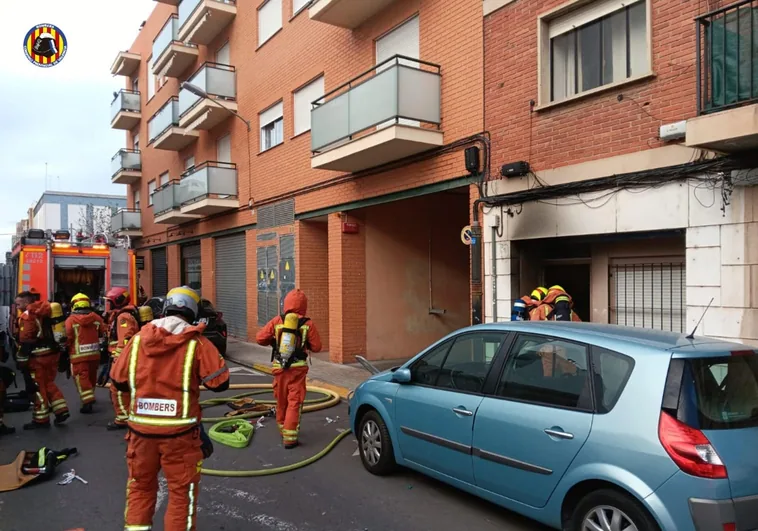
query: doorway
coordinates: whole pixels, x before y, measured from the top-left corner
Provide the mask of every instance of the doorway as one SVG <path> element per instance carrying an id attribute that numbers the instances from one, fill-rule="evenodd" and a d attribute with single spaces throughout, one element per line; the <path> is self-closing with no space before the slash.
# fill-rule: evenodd
<path id="1" fill-rule="evenodd" d="M 542 285 L 548 288 L 553 285 L 559 285 L 565 289 L 573 299 L 575 313 L 580 317 L 582 321 L 590 321 L 590 276 L 591 272 L 590 263 L 549 263 L 544 265 L 544 282 Z"/>

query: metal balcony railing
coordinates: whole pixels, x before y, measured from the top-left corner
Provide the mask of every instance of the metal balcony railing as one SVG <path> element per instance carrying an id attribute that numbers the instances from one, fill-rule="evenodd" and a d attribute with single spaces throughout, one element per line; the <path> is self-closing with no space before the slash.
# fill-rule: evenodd
<path id="1" fill-rule="evenodd" d="M 204 0 L 182 0 L 178 7 L 178 21 L 177 30 L 181 29 L 188 20 Z M 233 5 L 237 4 L 235 0 L 212 0 L 214 1 L 227 4 Z"/>
<path id="2" fill-rule="evenodd" d="M 128 231 L 141 230 L 141 215 L 140 210 L 120 209 L 111 219 L 111 230 L 114 232 Z"/>
<path id="3" fill-rule="evenodd" d="M 311 149 L 315 152 L 366 130 L 389 122 L 398 123 L 409 121 L 433 124 L 439 127 L 441 120 L 440 100 L 441 82 L 441 66 L 400 55 L 396 55 L 377 65 L 313 102 L 311 113 Z"/>
<path id="4" fill-rule="evenodd" d="M 138 150 L 121 149 L 112 157 L 111 166 L 112 176 L 113 176 L 122 171 L 141 171 L 141 152 Z"/>
<path id="5" fill-rule="evenodd" d="M 197 72 L 188 79 L 188 82 L 202 89 L 209 95 L 220 99 L 233 101 L 236 100 L 236 72 L 233 66 L 207 62 L 200 67 Z M 179 95 L 179 111 L 181 117 L 199 103 L 202 98 L 185 89 L 181 89 Z"/>
<path id="6" fill-rule="evenodd" d="M 178 97 L 173 96 L 152 116 L 148 122 L 148 143 L 152 143 L 168 129 L 173 126 L 178 126 L 179 120 L 179 102 Z"/>
<path id="7" fill-rule="evenodd" d="M 758 0 L 744 0 L 716 10 L 696 18 L 696 71 L 697 83 L 696 89 L 698 114 L 719 111 L 746 104 L 758 102 L 758 21 Z"/>
<path id="8" fill-rule="evenodd" d="M 155 190 L 153 194 L 153 212 L 156 217 L 164 213 L 180 208 L 181 204 L 180 197 L 180 181 L 171 181 Z"/>
<path id="9" fill-rule="evenodd" d="M 119 112 L 126 111 L 128 112 L 139 113 L 141 109 L 140 96 L 140 91 L 133 91 L 122 89 L 117 94 L 111 104 L 111 121 L 117 116 Z"/>
<path id="10" fill-rule="evenodd" d="M 209 161 L 189 169 L 182 176 L 179 197 L 180 203 L 184 205 L 212 196 L 220 196 L 224 198 L 232 198 L 237 197 L 237 171 L 236 164 L 213 161 Z"/>

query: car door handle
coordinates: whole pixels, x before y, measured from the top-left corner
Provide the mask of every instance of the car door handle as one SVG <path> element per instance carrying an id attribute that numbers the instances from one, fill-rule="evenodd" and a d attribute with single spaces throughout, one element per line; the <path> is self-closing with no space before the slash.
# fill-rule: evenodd
<path id="1" fill-rule="evenodd" d="M 574 438 L 573 434 L 553 429 L 545 429 L 544 431 L 547 435 L 558 438 L 570 440 Z"/>
<path id="2" fill-rule="evenodd" d="M 462 407 L 457 407 L 452 409 L 452 411 L 458 414 L 466 416 L 473 416 L 474 413 Z"/>

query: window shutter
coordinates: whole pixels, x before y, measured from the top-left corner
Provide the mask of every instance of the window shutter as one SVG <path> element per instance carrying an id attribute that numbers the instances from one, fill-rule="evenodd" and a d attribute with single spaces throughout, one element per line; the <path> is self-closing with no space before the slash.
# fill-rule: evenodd
<path id="1" fill-rule="evenodd" d="M 311 103 L 317 99 L 324 95 L 324 78 L 322 76 L 296 92 L 294 96 L 294 134 L 297 135 L 309 130 L 311 127 Z"/>
<path id="2" fill-rule="evenodd" d="M 258 45 L 261 45 L 274 35 L 282 26 L 282 0 L 267 0 L 269 1 L 258 10 Z"/>

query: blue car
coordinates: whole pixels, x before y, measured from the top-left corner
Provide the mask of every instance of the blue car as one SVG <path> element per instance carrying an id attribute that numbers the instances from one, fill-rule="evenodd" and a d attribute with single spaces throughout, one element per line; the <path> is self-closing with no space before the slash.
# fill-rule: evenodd
<path id="1" fill-rule="evenodd" d="M 357 387 L 350 401 L 350 418 L 365 469 L 376 475 L 388 474 L 399 465 L 414 469 L 557 529 L 568 531 L 743 531 L 758 530 L 758 353 L 740 344 L 647 329 L 580 323 L 540 322 L 509 322 L 470 327 L 450 334 L 398 368 L 375 375 Z"/>

